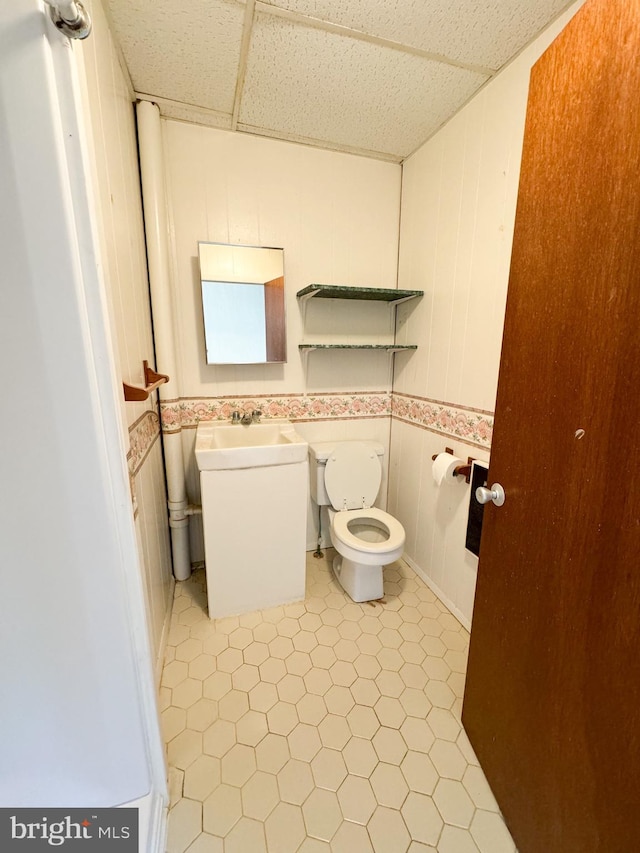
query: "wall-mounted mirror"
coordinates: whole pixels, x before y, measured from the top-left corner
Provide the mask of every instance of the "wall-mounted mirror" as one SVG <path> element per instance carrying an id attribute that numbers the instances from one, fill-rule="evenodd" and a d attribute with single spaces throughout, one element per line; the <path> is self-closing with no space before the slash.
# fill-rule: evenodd
<path id="1" fill-rule="evenodd" d="M 286 361 L 283 249 L 198 242 L 207 364 L 249 364 Z"/>

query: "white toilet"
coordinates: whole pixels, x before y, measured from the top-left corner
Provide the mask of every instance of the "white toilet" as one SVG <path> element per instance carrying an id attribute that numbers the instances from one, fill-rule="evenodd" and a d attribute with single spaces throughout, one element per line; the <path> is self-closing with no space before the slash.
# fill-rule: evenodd
<path id="1" fill-rule="evenodd" d="M 333 564 L 335 574 L 342 587 L 354 601 L 359 602 L 379 599 L 383 596 L 383 566 L 399 558 L 404 550 L 405 532 L 403 526 L 390 514 L 373 506 L 379 490 L 382 477 L 380 458 L 385 451 L 381 443 L 370 441 L 314 442 L 309 445 L 311 496 L 318 506 L 329 506 L 330 534 L 332 543 L 338 553 Z"/>

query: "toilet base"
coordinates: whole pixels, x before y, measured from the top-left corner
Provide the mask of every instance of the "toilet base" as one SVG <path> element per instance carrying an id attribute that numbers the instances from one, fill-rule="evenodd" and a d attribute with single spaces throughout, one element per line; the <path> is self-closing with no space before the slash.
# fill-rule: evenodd
<path id="1" fill-rule="evenodd" d="M 354 602 L 362 602 L 380 599 L 383 595 L 383 567 L 367 565 L 355 562 L 336 553 L 333 562 L 333 570 L 336 577 L 341 586 Z"/>

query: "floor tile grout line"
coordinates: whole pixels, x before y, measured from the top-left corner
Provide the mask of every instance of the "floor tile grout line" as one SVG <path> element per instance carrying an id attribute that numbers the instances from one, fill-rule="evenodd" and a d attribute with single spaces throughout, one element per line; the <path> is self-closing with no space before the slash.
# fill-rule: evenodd
<path id="1" fill-rule="evenodd" d="M 260 624 L 271 625 L 270 630 L 265 628 L 262 632 L 272 636 L 272 640 L 284 636 L 291 641 L 290 646 L 283 642 L 278 643 L 279 651 L 283 653 L 288 649 L 288 654 L 283 654 L 279 660 L 284 660 L 284 671 L 287 675 L 282 675 L 273 686 L 279 702 L 284 702 L 276 686 L 285 678 L 291 676 L 286 689 L 289 690 L 298 683 L 299 688 L 304 684 L 305 692 L 296 699 L 291 695 L 291 701 L 297 722 L 282 739 L 284 743 L 289 743 L 288 739 L 293 731 L 301 732 L 308 737 L 314 729 L 318 731 L 322 721 L 320 718 L 316 724 L 304 722 L 297 710 L 299 704 L 308 696 L 316 695 L 309 692 L 303 676 L 298 676 L 295 672 L 291 672 L 286 662 L 291 655 L 299 651 L 293 641 L 298 635 L 295 631 L 295 621 L 305 617 L 313 615 L 315 619 L 310 621 L 315 622 L 315 627 L 312 631 L 310 626 L 309 635 L 321 630 L 323 626 L 334 627 L 333 633 L 326 633 L 327 647 L 332 651 L 338 645 L 342 643 L 342 650 L 346 654 L 346 659 L 336 657 L 333 664 L 329 665 L 330 656 L 327 651 L 327 657 L 324 661 L 325 666 L 317 670 L 327 673 L 326 677 L 335 688 L 341 688 L 341 693 L 339 689 L 333 692 L 335 696 L 340 695 L 345 699 L 349 697 L 346 705 L 334 708 L 328 708 L 327 716 L 331 716 L 334 709 L 338 712 L 338 716 L 345 720 L 345 727 L 349 734 L 349 742 L 357 740 L 364 741 L 368 738 L 359 738 L 353 728 L 349 715 L 355 708 L 372 709 L 373 716 L 377 719 L 378 727 L 377 731 L 395 732 L 403 746 L 402 757 L 397 756 L 394 766 L 398 766 L 398 771 L 406 775 L 406 771 L 400 768 L 408 754 L 413 752 L 414 747 L 410 744 L 404 742 L 410 729 L 402 730 L 407 721 L 423 719 L 419 716 L 413 716 L 405 705 L 400 702 L 400 693 L 387 697 L 386 693 L 379 692 L 376 701 L 371 705 L 361 705 L 352 694 L 351 687 L 360 679 L 366 682 L 375 683 L 375 679 L 370 672 L 366 677 L 360 674 L 354 664 L 359 660 L 364 660 L 365 657 L 376 662 L 376 665 L 380 666 L 379 657 L 385 650 L 377 639 L 379 633 L 369 634 L 361 629 L 359 635 L 354 628 L 343 628 L 342 632 L 336 630 L 339 625 L 346 625 L 350 621 L 356 623 L 359 630 L 362 621 L 367 619 L 372 614 L 360 606 L 359 612 L 350 611 L 350 617 L 344 618 L 349 607 L 353 608 L 349 601 L 336 587 L 332 582 L 330 571 L 319 571 L 312 565 L 309 572 L 309 588 L 314 584 L 319 588 L 314 591 L 319 594 L 322 583 L 326 588 L 325 595 L 333 596 L 332 605 L 328 607 L 322 606 L 322 602 L 318 599 L 309 607 L 311 601 L 307 600 L 301 605 L 288 606 L 284 608 L 272 608 L 270 612 L 265 610 L 262 624 L 257 617 L 261 614 L 246 617 L 243 624 L 242 619 L 227 620 L 226 624 L 220 625 L 209 623 L 203 609 L 203 592 L 201 583 L 188 582 L 189 588 L 185 587 L 176 590 L 175 600 L 185 597 L 189 599 L 187 610 L 192 609 L 193 611 L 188 617 L 181 620 L 180 614 L 186 612 L 183 605 L 172 614 L 172 627 L 177 626 L 170 639 L 170 643 L 174 648 L 173 656 L 175 661 L 176 650 L 184 640 L 185 633 L 187 639 L 196 639 L 204 645 L 210 637 L 216 634 L 219 629 L 225 638 L 223 642 L 218 643 L 223 649 L 230 648 L 235 648 L 240 654 L 236 656 L 236 664 L 227 675 L 231 683 L 231 689 L 239 695 L 243 694 L 247 697 L 245 712 L 229 724 L 234 734 L 233 742 L 235 746 L 241 746 L 246 748 L 248 754 L 253 755 L 254 768 L 251 772 L 255 774 L 256 770 L 257 750 L 260 744 L 270 732 L 269 726 L 264 730 L 268 733 L 254 743 L 245 743 L 241 739 L 244 735 L 239 736 L 235 725 L 248 713 L 252 713 L 252 709 L 248 698 L 252 688 L 248 688 L 248 682 L 243 682 L 246 689 L 242 690 L 242 685 L 237 679 L 233 680 L 233 674 L 241 667 L 249 666 L 253 667 L 257 665 L 247 663 L 247 658 L 245 651 L 251 644 L 238 645 L 240 634 L 236 638 L 237 642 L 228 638 L 241 627 L 246 630 L 254 631 Z M 441 695 L 435 705 L 429 702 L 430 712 L 440 711 L 442 716 L 434 715 L 434 720 L 438 719 L 439 730 L 430 733 L 432 740 L 427 750 L 424 744 L 416 748 L 420 751 L 414 753 L 419 759 L 421 755 L 423 760 L 428 760 L 437 743 L 445 753 L 452 750 L 459 756 L 460 765 L 457 770 L 444 768 L 444 772 L 456 778 L 448 780 L 451 785 L 457 785 L 460 791 L 464 792 L 464 796 L 468 799 L 471 810 L 468 814 L 468 821 L 469 827 L 466 829 L 455 822 L 456 818 L 451 816 L 449 822 L 446 815 L 442 810 L 445 806 L 439 806 L 435 797 L 440 782 L 447 779 L 439 775 L 435 767 L 433 768 L 435 776 L 426 788 L 430 793 L 421 794 L 415 790 L 411 780 L 407 776 L 407 791 L 398 807 L 382 805 L 378 794 L 371 784 L 371 779 L 377 767 L 384 763 L 385 756 L 378 754 L 378 749 L 374 750 L 374 741 L 375 735 L 371 735 L 368 739 L 371 745 L 372 754 L 376 756 L 376 760 L 366 772 L 362 771 L 362 777 L 356 773 L 357 778 L 365 779 L 373 796 L 374 808 L 374 816 L 380 808 L 386 809 L 389 814 L 394 813 L 406 828 L 410 839 L 407 843 L 407 848 L 412 838 L 416 839 L 416 833 L 420 834 L 422 830 L 409 827 L 408 811 L 405 815 L 405 805 L 410 796 L 414 795 L 413 799 L 424 797 L 424 801 L 432 804 L 433 814 L 437 816 L 439 828 L 438 833 L 438 839 L 441 838 L 447 826 L 452 827 L 452 831 L 462 831 L 468 834 L 470 843 L 476 847 L 474 838 L 471 832 L 471 825 L 474 821 L 477 813 L 481 811 L 494 821 L 490 824 L 495 832 L 497 815 L 495 811 L 486 811 L 480 808 L 474 801 L 471 791 L 465 786 L 463 776 L 465 776 L 469 768 L 478 764 L 472 760 L 468 744 L 464 744 L 463 731 L 458 715 L 459 709 L 460 684 L 455 690 L 455 683 L 458 679 L 453 678 L 451 686 L 448 681 L 457 673 L 457 669 L 452 669 L 452 665 L 460 666 L 459 658 L 452 657 L 455 653 L 464 655 L 468 641 L 468 637 L 457 621 L 447 618 L 441 619 L 441 617 L 450 617 L 445 607 L 440 606 L 433 594 L 425 593 L 421 599 L 416 593 L 420 587 L 414 579 L 412 589 L 411 585 L 413 576 L 411 570 L 405 566 L 404 571 L 397 571 L 391 566 L 392 573 L 395 571 L 394 579 L 388 588 L 395 590 L 388 594 L 390 606 L 383 611 L 377 613 L 378 619 L 386 613 L 397 614 L 391 620 L 390 624 L 394 626 L 386 637 L 393 640 L 396 645 L 392 650 L 399 659 L 394 661 L 394 655 L 385 654 L 380 672 L 395 673 L 399 683 L 404 685 L 402 693 L 410 689 L 415 689 L 416 696 L 420 693 L 420 689 L 409 687 L 413 682 L 408 679 L 418 675 L 422 664 L 431 660 L 435 663 L 439 660 L 443 669 L 435 671 L 439 676 L 435 680 L 425 668 L 424 674 L 417 683 L 423 683 L 423 692 L 426 700 L 426 690 L 431 681 L 440 685 L 440 689 L 448 692 L 446 699 Z M 419 643 L 415 642 L 415 652 L 412 646 L 408 645 L 409 641 L 401 630 L 406 625 L 402 621 L 400 612 L 405 605 L 402 598 L 403 593 L 410 589 L 406 597 L 411 604 L 410 609 L 416 607 L 419 600 L 421 604 L 431 604 L 440 612 L 434 618 L 434 626 L 439 620 L 443 623 L 439 634 L 423 635 Z M 338 828 L 333 830 L 335 835 L 343 825 L 352 823 L 356 826 L 363 826 L 345 816 L 345 811 L 338 793 L 345 780 L 343 779 L 336 788 L 332 789 L 321 785 L 309 769 L 312 784 L 311 788 L 307 794 L 303 804 L 311 797 L 315 791 L 325 791 L 328 800 L 338 803 L 338 811 L 341 821 Z M 298 749 L 303 746 L 296 747 L 296 754 L 300 754 L 300 764 L 306 763 L 310 769 L 316 756 L 323 750 L 331 751 L 331 747 L 326 744 L 324 740 L 316 736 L 317 743 L 311 748 L 304 746 L 305 752 L 298 753 Z M 249 775 L 242 783 L 242 777 L 236 777 L 235 781 L 237 796 L 241 804 L 240 811 L 237 816 L 235 826 L 241 823 L 243 827 L 250 820 L 258 820 L 247 815 L 242 796 L 245 786 L 253 776 Z M 183 667 L 174 668 L 178 680 L 172 687 L 164 689 L 169 691 L 168 696 L 171 703 L 174 699 L 174 692 L 185 679 L 180 680 L 180 675 L 184 675 L 185 671 Z M 181 792 L 184 796 L 187 774 L 191 766 L 197 759 L 191 758 L 191 763 L 185 758 L 180 760 L 184 765 L 184 770 L 178 771 L 182 773 Z M 208 730 L 202 729 L 196 732 L 190 730 L 195 736 L 195 740 L 200 743 L 200 754 L 205 756 L 204 749 L 208 748 L 204 745 L 204 735 Z M 258 821 L 262 827 L 262 831 L 266 833 L 264 837 L 268 840 L 267 825 L 269 818 L 277 807 L 277 803 L 270 811 L 266 812 L 264 818 Z M 369 816 L 365 827 L 367 835 L 377 853 L 378 849 L 372 835 L 373 817 Z M 202 799 L 198 801 L 201 807 L 201 834 L 204 833 L 204 819 L 206 801 L 213 795 L 203 795 Z M 447 721 L 447 714 L 459 729 L 454 740 L 451 736 L 451 731 L 446 729 Z M 183 687 L 178 700 L 185 703 L 185 713 L 189 713 L 188 696 L 181 695 L 188 691 Z M 186 679 L 191 679 L 196 673 L 196 669 L 191 670 L 190 662 L 182 661 L 187 663 Z M 308 825 L 305 821 L 306 817 L 301 806 L 297 806 L 305 831 Z M 417 663 L 409 656 L 416 654 L 419 648 L 425 654 Z M 214 667 L 213 674 L 217 673 L 218 656 L 209 655 Z M 279 785 L 279 770 L 272 774 L 275 786 Z M 232 748 L 222 752 L 219 761 L 222 761 L 224 757 Z M 347 766 L 347 779 L 352 776 L 352 769 Z M 415 641 L 417 629 L 408 631 L 409 637 L 413 633 Z M 334 749 L 333 751 L 342 756 L 344 749 Z M 442 642 L 438 636 L 451 635 L 445 638 L 446 643 Z M 318 696 L 326 707 L 324 700 L 325 693 Z M 437 843 L 434 836 L 430 836 L 430 843 Z M 278 629 L 279 624 L 282 624 L 283 630 L 282 635 Z M 175 707 L 171 704 L 165 707 L 164 711 Z M 403 677 L 399 678 L 398 673 L 404 669 Z M 309 648 L 304 654 L 309 655 L 313 649 Z M 248 633 L 244 633 L 244 639 L 248 641 Z M 167 693 L 165 692 L 163 700 L 166 704 Z M 356 656 L 349 659 L 348 652 Z M 170 740 L 169 747 L 174 740 L 179 734 Z M 232 827 L 227 829 L 227 834 L 233 831 Z M 452 628 L 451 620 L 456 625 L 456 629 Z M 370 638 L 367 640 L 361 640 L 365 635 Z M 355 680 L 351 680 L 354 674 L 358 674 Z M 390 670 L 385 669 L 385 665 L 391 666 Z M 459 634 L 459 639 L 455 640 L 455 634 Z M 512 846 L 503 849 L 514 850 Z M 295 678 L 303 680 L 296 683 Z M 377 651 L 373 651 L 376 647 L 376 641 L 378 646 Z M 424 719 L 423 721 L 428 728 L 428 723 Z M 405 662 L 398 666 L 398 661 Z M 304 845 L 304 838 L 299 844 Z M 261 678 L 258 684 L 264 683 Z M 284 695 L 284 688 L 280 692 Z M 340 666 L 334 667 L 337 662 Z M 185 627 L 186 631 L 179 629 Z M 278 787 L 278 794 L 280 797 L 280 791 Z M 348 671 L 351 666 L 353 671 Z M 197 688 L 192 688 L 198 693 Z M 219 698 L 224 698 L 225 693 Z M 476 792 L 476 797 L 481 795 Z M 410 610 L 406 610 L 408 616 Z M 395 663 L 396 669 L 392 669 Z M 389 733 L 386 737 L 392 737 Z M 172 853 L 178 853 L 178 851 L 172 851 Z M 230 781 L 232 787 L 234 782 Z M 308 832 L 306 836 L 311 837 Z M 319 798 L 315 797 L 314 802 Z M 387 714 L 392 714 L 388 718 Z M 193 714 L 190 719 L 194 719 Z M 221 779 L 219 785 L 223 783 Z M 329 794 L 333 794 L 333 799 Z M 392 598 L 395 594 L 396 599 Z M 183 627 L 182 622 L 186 623 Z"/>

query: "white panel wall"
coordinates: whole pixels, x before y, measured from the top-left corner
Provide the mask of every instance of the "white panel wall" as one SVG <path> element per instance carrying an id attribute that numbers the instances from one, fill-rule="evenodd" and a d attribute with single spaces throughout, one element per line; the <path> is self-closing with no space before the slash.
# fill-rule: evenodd
<path id="1" fill-rule="evenodd" d="M 581 5 L 580 1 L 527 49 L 425 145 L 404 164 L 398 287 L 425 289 L 425 298 L 413 308 L 401 308 L 402 340 L 420 344 L 414 357 L 398 361 L 393 391 L 477 410 L 493 410 L 495 402 L 530 68 Z M 393 420 L 392 433 L 389 508 L 407 528 L 407 555 L 467 623 L 471 619 L 477 559 L 463 549 L 470 488 L 460 485 L 439 494 L 430 477 L 431 456 L 453 443 L 440 434 Z M 461 442 L 453 445 L 457 456 L 487 458 L 487 452 Z"/>
<path id="2" fill-rule="evenodd" d="M 147 594 L 147 605 L 155 657 L 156 673 L 159 678 L 162 661 L 163 644 L 173 601 L 173 588 L 170 547 L 167 525 L 166 494 L 161 440 L 159 434 L 137 475 L 134 484 L 138 513 L 136 519 L 136 526 Z"/>
<path id="3" fill-rule="evenodd" d="M 397 165 L 265 139 L 165 120 L 163 124 L 170 213 L 175 244 L 174 284 L 182 394 L 186 397 L 264 394 L 287 394 L 326 389 L 341 391 L 389 388 L 388 361 L 370 353 L 367 360 L 347 353 L 336 356 L 315 353 L 310 356 L 310 372 L 305 374 L 297 348 L 304 336 L 296 292 L 311 283 L 396 287 L 398 222 L 401 170 Z M 237 366 L 206 365 L 198 266 L 198 240 L 284 248 L 287 325 L 287 365 Z M 353 342 L 363 335 L 386 341 L 389 330 L 388 311 L 378 315 L 370 304 L 345 302 L 333 307 L 348 326 L 340 332 Z M 315 303 L 310 309 L 309 322 L 314 328 L 320 321 Z M 335 339 L 337 331 L 327 316 L 326 340 Z"/>
<path id="4" fill-rule="evenodd" d="M 311 283 L 396 287 L 401 169 L 398 165 L 166 120 L 163 125 L 169 204 L 175 252 L 173 276 L 181 387 L 183 397 L 278 395 L 390 391 L 393 365 L 389 354 L 372 352 L 311 353 L 305 368 L 297 346 L 304 340 L 354 343 L 390 342 L 392 333 L 391 312 L 386 304 L 313 300 L 308 306 L 305 326 L 295 293 Z M 216 366 L 206 365 L 198 264 L 198 240 L 284 248 L 287 351 L 286 365 Z M 382 441 L 388 450 L 389 418 L 361 418 L 297 424 L 300 432 L 311 441 L 364 437 Z M 195 429 L 182 431 L 190 500 L 199 501 L 198 474 L 193 456 Z M 198 520 L 192 521 L 193 559 L 203 558 Z M 308 548 L 315 547 L 315 513 L 309 513 Z M 381 502 L 386 501 L 386 480 L 381 491 Z"/>
<path id="5" fill-rule="evenodd" d="M 74 52 L 84 73 L 82 81 L 86 113 L 90 124 L 88 130 L 92 147 L 94 174 L 94 191 L 99 215 L 98 228 L 114 339 L 117 344 L 118 367 L 124 381 L 143 386 L 142 360 L 154 361 L 139 180 L 135 123 L 130 83 L 122 69 L 101 3 L 95 0 L 87 4 L 92 16 L 93 28 L 90 39 L 74 45 Z M 128 427 L 150 406 L 144 403 L 125 403 L 122 399 L 123 421 Z"/>
<path id="6" fill-rule="evenodd" d="M 73 46 L 82 72 L 81 81 L 86 114 L 89 120 L 88 134 L 91 147 L 98 230 L 118 377 L 131 384 L 144 385 L 142 362 L 146 359 L 154 365 L 154 356 L 138 166 L 135 121 L 129 81 L 121 66 L 102 6 L 95 0 L 87 4 L 93 19 L 92 37 Z M 164 477 L 160 454 L 160 442 L 156 431 L 155 448 L 138 468 L 133 485 L 137 498 L 138 514 L 136 518 L 137 536 L 142 549 L 140 554 L 148 600 L 149 624 L 156 656 L 160 654 L 161 640 L 172 593 L 172 578 Z M 121 421 L 126 443 L 139 440 L 137 435 L 130 436 L 129 431 L 156 402 L 155 395 L 146 402 L 126 402 L 121 397 Z M 146 429 L 141 440 L 150 444 L 154 437 Z"/>

